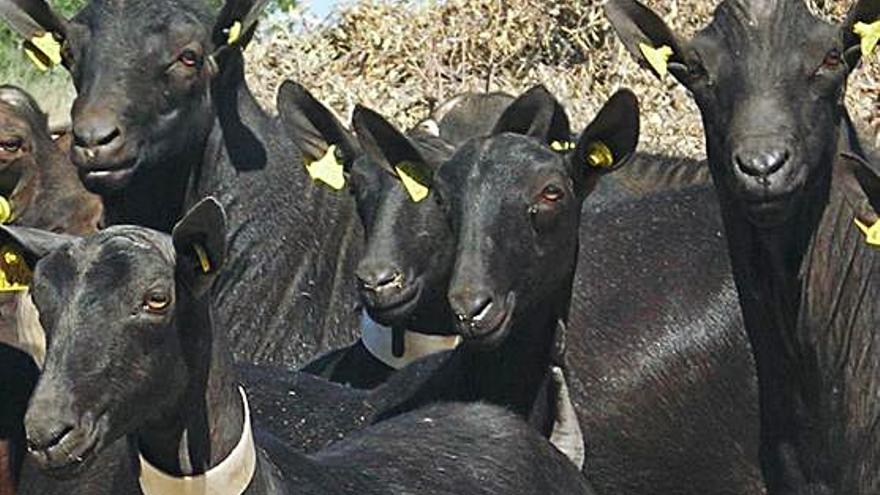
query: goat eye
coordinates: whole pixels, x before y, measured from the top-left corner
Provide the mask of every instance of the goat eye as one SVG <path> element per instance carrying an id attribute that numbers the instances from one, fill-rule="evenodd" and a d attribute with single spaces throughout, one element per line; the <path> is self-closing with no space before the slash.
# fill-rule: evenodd
<path id="1" fill-rule="evenodd" d="M 825 56 L 823 60 L 823 67 L 829 69 L 837 69 L 843 64 L 843 60 L 842 55 L 839 50 L 835 48 L 828 52 Z"/>
<path id="2" fill-rule="evenodd" d="M 147 294 L 144 301 L 144 310 L 151 313 L 162 313 L 170 306 L 170 296 L 163 292 L 155 291 Z"/>
<path id="3" fill-rule="evenodd" d="M 541 193 L 541 199 L 546 202 L 553 203 L 557 202 L 564 197 L 564 191 L 557 186 L 553 185 L 547 185 Z"/>
<path id="4" fill-rule="evenodd" d="M 197 67 L 201 66 L 201 56 L 193 50 L 189 49 L 185 49 L 180 55 L 178 59 L 184 66 L 189 67 Z"/>
<path id="5" fill-rule="evenodd" d="M 17 152 L 22 148 L 23 144 L 23 140 L 19 138 L 14 138 L 12 139 L 4 140 L 0 141 L 0 148 L 9 153 L 13 153 Z"/>

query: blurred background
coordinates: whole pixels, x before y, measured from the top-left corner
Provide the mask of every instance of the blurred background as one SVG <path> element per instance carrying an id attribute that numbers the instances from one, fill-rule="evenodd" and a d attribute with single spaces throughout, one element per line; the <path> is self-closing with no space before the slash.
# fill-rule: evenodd
<path id="1" fill-rule="evenodd" d="M 643 112 L 642 149 L 684 156 L 705 157 L 703 137 L 697 110 L 685 90 L 670 77 L 661 81 L 639 67 L 616 39 L 602 12 L 602 0 L 314 0 L 307 1 L 283 0 L 270 8 L 254 41 L 247 51 L 249 84 L 265 107 L 272 111 L 277 87 L 286 78 L 297 80 L 346 119 L 357 102 L 382 112 L 400 126 L 412 125 L 442 101 L 462 91 L 504 90 L 514 94 L 541 82 L 566 104 L 577 128 L 589 120 L 609 94 L 620 87 L 630 87 L 640 96 Z M 62 67 L 45 74 L 37 71 L 21 54 L 20 43 L 6 30 L 0 32 L 0 81 L 21 85 L 35 94 L 56 123 L 64 123 L 73 91 Z M 880 144 L 880 57 L 876 55 L 850 78 L 848 104 L 862 130 Z M 708 23 L 718 0 L 646 0 L 649 4 L 682 34 L 689 36 Z M 806 0 L 814 12 L 830 20 L 839 21 L 853 0 Z M 83 0 L 56 0 L 51 2 L 68 16 L 82 6 Z"/>

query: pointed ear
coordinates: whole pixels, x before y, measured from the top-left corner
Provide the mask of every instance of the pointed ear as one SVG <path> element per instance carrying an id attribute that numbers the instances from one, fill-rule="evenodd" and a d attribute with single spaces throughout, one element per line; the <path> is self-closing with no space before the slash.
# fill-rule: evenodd
<path id="1" fill-rule="evenodd" d="M 680 42 L 678 37 L 656 13 L 636 0 L 610 0 L 605 7 L 605 13 L 626 48 L 637 60 L 641 66 L 646 67 L 661 79 L 665 76 L 669 64 L 685 64 L 684 45 Z"/>
<path id="2" fill-rule="evenodd" d="M 640 124 L 638 100 L 631 91 L 624 89 L 612 95 L 594 119 L 582 133 L 574 150 L 567 156 L 578 193 L 584 196 L 592 190 L 598 178 L 625 165 L 632 157 L 638 145 Z"/>
<path id="3" fill-rule="evenodd" d="M 172 238 L 177 258 L 177 274 L 186 286 L 190 288 L 197 297 L 206 293 L 225 263 L 226 249 L 226 214 L 219 202 L 211 196 L 202 200 L 188 211 L 185 215 L 175 226 L 172 232 Z"/>
<path id="4" fill-rule="evenodd" d="M 325 156 L 330 146 L 335 145 L 347 171 L 351 164 L 362 152 L 358 143 L 352 132 L 345 128 L 335 115 L 300 84 L 287 80 L 280 86 L 277 97 L 277 106 L 280 117 L 289 135 L 302 151 L 307 162 L 314 162 Z"/>
<path id="5" fill-rule="evenodd" d="M 46 1 L 38 0 L 0 0 L 0 14 L 6 21 L 10 27 L 14 31 L 25 40 L 24 48 L 29 57 L 40 69 L 45 70 L 61 62 L 61 45 L 68 33 L 68 25 L 66 20 L 54 12 Z"/>
<path id="6" fill-rule="evenodd" d="M 245 47 L 251 39 L 258 20 L 269 0 L 227 0 L 224 4 L 215 21 L 212 37 L 216 51 L 226 47 Z"/>
<path id="7" fill-rule="evenodd" d="M 418 202 L 426 198 L 433 184 L 434 163 L 426 158 L 414 142 L 376 112 L 360 105 L 354 110 L 353 125 L 362 148 L 368 157 L 380 167 L 400 179 L 413 200 Z"/>
<path id="8" fill-rule="evenodd" d="M 857 0 L 853 5 L 841 27 L 844 44 L 844 55 L 849 67 L 855 69 L 860 59 L 869 57 L 876 49 L 880 35 L 880 0 Z"/>
<path id="9" fill-rule="evenodd" d="M 530 136 L 544 143 L 549 145 L 555 142 L 568 142 L 570 138 L 570 124 L 565 110 L 552 94 L 542 85 L 538 85 L 525 92 L 508 106 L 496 123 L 492 133 L 494 135 L 508 132 Z"/>

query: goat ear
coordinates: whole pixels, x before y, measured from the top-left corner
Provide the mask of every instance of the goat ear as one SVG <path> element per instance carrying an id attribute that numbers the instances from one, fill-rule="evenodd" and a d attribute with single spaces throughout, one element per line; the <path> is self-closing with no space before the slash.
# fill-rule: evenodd
<path id="1" fill-rule="evenodd" d="M 400 179 L 404 187 L 413 201 L 419 202 L 427 197 L 433 184 L 434 168 L 431 162 L 425 158 L 416 144 L 375 111 L 359 105 L 355 109 L 353 117 L 353 126 L 363 149 L 367 156 L 380 167 Z"/>
<path id="2" fill-rule="evenodd" d="M 39 229 L 24 227 L 0 226 L 0 292 L 21 290 L 30 285 L 33 272 L 39 260 L 64 246 L 74 242 L 77 238 L 72 236 L 55 233 Z"/>
<path id="3" fill-rule="evenodd" d="M 647 67 L 659 78 L 664 78 L 671 64 L 686 65 L 684 48 L 678 37 L 659 16 L 650 9 L 636 0 L 610 0 L 605 7 L 606 15 L 624 45 L 643 67 Z"/>
<path id="4" fill-rule="evenodd" d="M 215 21 L 212 38 L 216 50 L 225 47 L 243 47 L 247 45 L 252 37 L 258 19 L 270 0 L 227 0 L 224 4 Z"/>
<path id="5" fill-rule="evenodd" d="M 624 166 L 634 154 L 638 144 L 640 124 L 638 100 L 631 91 L 625 89 L 617 92 L 611 97 L 581 135 L 575 148 L 568 156 L 569 164 L 578 192 L 584 197 L 592 190 L 600 176 Z"/>
<path id="6" fill-rule="evenodd" d="M 322 104 L 301 85 L 291 81 L 285 81 L 280 88 L 277 97 L 277 105 L 280 117 L 290 137 L 302 151 L 306 170 L 312 179 L 326 184 L 333 189 L 340 190 L 345 186 L 345 173 L 350 171 L 352 163 L 363 153 L 352 132 L 346 129 L 327 107 Z"/>
<path id="7" fill-rule="evenodd" d="M 538 85 L 530 89 L 514 100 L 506 109 L 496 123 L 491 134 L 495 135 L 507 132 L 525 135 L 535 138 L 544 143 L 549 145 L 555 142 L 567 143 L 570 138 L 570 127 L 569 120 L 564 108 L 544 86 Z"/>
<path id="8" fill-rule="evenodd" d="M 851 8 L 841 28 L 844 45 L 844 55 L 850 69 L 856 67 L 860 59 L 869 57 L 875 50 L 880 40 L 880 0 L 857 0 Z"/>
<path id="9" fill-rule="evenodd" d="M 182 281 L 198 296 L 205 294 L 218 273 L 224 267 L 226 252 L 226 214 L 221 204 L 211 196 L 202 200 L 188 211 L 185 215 L 175 226 L 172 232 L 172 238 L 177 258 L 177 272 Z"/>
<path id="10" fill-rule="evenodd" d="M 67 21 L 53 11 L 46 1 L 39 0 L 0 0 L 0 14 L 14 31 L 25 40 L 24 48 L 29 57 L 42 71 L 61 63 L 61 45 L 68 33 Z"/>
<path id="11" fill-rule="evenodd" d="M 307 160 L 317 160 L 324 156 L 331 145 L 336 145 L 344 160 L 344 164 L 348 167 L 362 153 L 355 137 L 326 106 L 321 103 L 303 86 L 293 81 L 287 80 L 280 86 L 277 98 L 277 106 L 281 120 L 290 136 L 301 149 Z"/>
<path id="12" fill-rule="evenodd" d="M 856 224 L 866 237 L 866 242 L 871 245 L 880 248 L 880 175 L 874 166 L 860 154 L 853 152 L 845 152 L 841 154 L 841 169 L 834 168 L 842 186 L 844 197 L 854 211 Z"/>

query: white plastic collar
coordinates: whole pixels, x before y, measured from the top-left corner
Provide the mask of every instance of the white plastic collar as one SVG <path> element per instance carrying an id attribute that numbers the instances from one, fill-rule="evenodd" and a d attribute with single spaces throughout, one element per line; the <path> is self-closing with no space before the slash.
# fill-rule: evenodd
<path id="1" fill-rule="evenodd" d="M 461 340 L 460 336 L 454 335 L 449 336 L 425 334 L 405 329 L 404 338 L 404 354 L 400 357 L 395 356 L 393 352 L 393 332 L 391 328 L 382 325 L 372 320 L 365 311 L 362 316 L 361 329 L 361 339 L 367 350 L 376 358 L 390 367 L 396 369 L 400 369 L 421 358 L 443 351 L 455 349 L 459 344 Z"/>
<path id="2" fill-rule="evenodd" d="M 140 454 L 140 473 L 139 482 L 143 495 L 241 495 L 250 484 L 256 469 L 256 453 L 251 424 L 249 406 L 245 391 L 239 387 L 244 409 L 244 419 L 242 435 L 237 445 L 223 461 L 202 475 L 177 477 L 166 474 L 151 464 Z"/>

